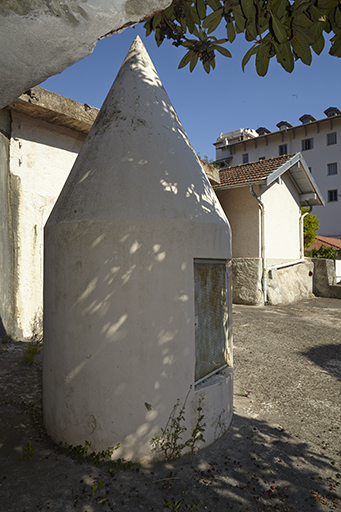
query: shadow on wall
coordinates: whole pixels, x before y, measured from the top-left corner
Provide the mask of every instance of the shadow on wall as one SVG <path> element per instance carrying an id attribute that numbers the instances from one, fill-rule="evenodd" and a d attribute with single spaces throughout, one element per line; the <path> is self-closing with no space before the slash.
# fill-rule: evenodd
<path id="1" fill-rule="evenodd" d="M 65 425 L 64 429 L 84 433 L 84 440 L 93 435 L 94 445 L 102 442 L 103 432 L 108 431 L 107 423 L 112 422 L 111 432 L 112 446 L 121 443 L 122 449 L 119 455 L 127 459 L 133 458 L 141 442 L 148 444 L 153 436 L 159 435 L 178 399 L 182 404 L 194 381 L 195 362 L 194 357 L 194 298 L 193 257 L 200 256 L 205 245 L 205 217 L 212 214 L 211 192 L 209 182 L 204 178 L 202 198 L 191 185 L 186 188 L 160 179 L 160 196 L 168 194 L 183 195 L 183 200 L 191 198 L 193 217 L 201 220 L 192 224 L 193 240 L 204 240 L 194 245 L 189 233 L 187 219 L 168 219 L 161 223 L 159 219 L 98 219 L 85 222 L 61 223 L 46 230 L 47 236 L 54 237 L 63 256 L 54 263 L 48 261 L 47 265 L 54 268 L 53 279 L 64 278 L 62 288 L 56 287 L 57 292 L 49 290 L 58 311 L 56 318 L 65 318 L 65 325 L 58 337 L 61 350 L 59 367 L 63 373 L 65 405 L 74 410 L 70 428 Z M 127 431 L 119 431 L 115 422 L 117 415 L 126 416 Z M 90 408 L 88 393 L 79 392 L 90 387 L 92 393 L 99 397 Z M 56 385 L 52 402 L 59 403 L 58 386 Z M 55 329 L 47 324 L 46 335 Z M 64 356 L 62 346 L 68 347 Z M 127 440 L 123 451 L 123 437 Z M 193 410 L 187 415 L 193 418 Z"/>
<path id="2" fill-rule="evenodd" d="M 312 348 L 306 352 L 302 353 L 302 355 L 306 356 L 313 362 L 331 375 L 341 381 L 341 344 L 330 344 Z"/>

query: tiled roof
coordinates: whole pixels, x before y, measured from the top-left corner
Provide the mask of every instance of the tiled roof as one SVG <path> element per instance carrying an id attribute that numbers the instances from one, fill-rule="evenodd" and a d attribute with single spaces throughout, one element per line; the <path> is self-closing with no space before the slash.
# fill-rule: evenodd
<path id="1" fill-rule="evenodd" d="M 327 247 L 332 247 L 339 251 L 341 250 L 341 240 L 336 238 L 326 237 L 318 235 L 315 240 L 315 241 L 307 250 L 318 249 L 323 245 Z"/>
<path id="2" fill-rule="evenodd" d="M 293 154 L 289 154 L 258 161 L 225 168 L 221 169 L 219 174 L 220 176 L 220 186 L 229 185 L 238 185 L 256 183 L 266 178 L 270 174 L 277 169 L 293 156 Z"/>

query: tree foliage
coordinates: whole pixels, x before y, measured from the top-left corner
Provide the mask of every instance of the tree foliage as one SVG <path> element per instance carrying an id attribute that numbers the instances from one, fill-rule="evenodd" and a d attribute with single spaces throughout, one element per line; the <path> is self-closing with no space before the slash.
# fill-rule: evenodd
<path id="1" fill-rule="evenodd" d="M 335 248 L 331 247 L 327 247 L 324 245 L 320 245 L 322 246 L 318 249 L 313 249 L 310 251 L 305 251 L 305 256 L 315 258 L 333 259 L 337 259 L 338 255 L 338 252 Z"/>
<path id="2" fill-rule="evenodd" d="M 175 0 L 167 9 L 156 14 L 145 23 L 146 36 L 154 32 L 156 42 L 159 47 L 165 39 L 171 39 L 173 45 L 186 47 L 187 51 L 180 62 L 179 68 L 188 65 L 191 72 L 200 60 L 206 72 L 215 68 L 215 56 L 217 52 L 227 57 L 231 57 L 231 53 L 223 44 L 235 41 L 236 34 L 243 33 L 247 41 L 253 43 L 242 59 L 242 70 L 254 54 L 257 73 L 261 76 L 265 76 L 268 70 L 270 59 L 276 57 L 277 62 L 288 72 L 293 71 L 296 60 L 301 60 L 305 65 L 310 65 L 313 52 L 320 55 L 325 45 L 325 34 L 331 34 L 331 44 L 329 53 L 334 56 L 341 57 L 341 0 Z M 225 25 L 226 37 L 218 39 L 213 34 L 221 24 Z"/>
<path id="3" fill-rule="evenodd" d="M 304 247 L 304 248 L 308 248 L 312 245 L 316 238 L 319 227 L 319 221 L 316 216 L 311 213 L 309 213 L 304 217 L 303 222 Z M 301 214 L 309 212 L 309 208 L 301 208 Z"/>

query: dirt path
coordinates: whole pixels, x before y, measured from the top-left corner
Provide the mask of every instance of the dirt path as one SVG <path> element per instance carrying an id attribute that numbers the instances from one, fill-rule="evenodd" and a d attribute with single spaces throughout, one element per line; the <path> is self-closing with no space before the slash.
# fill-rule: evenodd
<path id="1" fill-rule="evenodd" d="M 294 306 L 258 308 L 234 305 L 234 331 L 235 411 L 233 423 L 228 433 L 211 447 L 175 462 L 110 470 L 108 466 L 77 462 L 55 449 L 43 433 L 40 421 L 41 379 L 40 362 L 29 367 L 24 359 L 25 344 L 18 342 L 3 344 L 0 350 L 0 512 L 61 512 L 78 511 L 85 512 L 186 511 L 199 510 L 213 512 L 237 511 L 293 512 L 341 510 L 341 300 L 315 299 Z"/>

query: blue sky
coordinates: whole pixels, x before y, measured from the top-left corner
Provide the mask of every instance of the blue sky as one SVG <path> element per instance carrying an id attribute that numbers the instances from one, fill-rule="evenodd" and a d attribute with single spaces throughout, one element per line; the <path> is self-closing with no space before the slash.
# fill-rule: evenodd
<path id="1" fill-rule="evenodd" d="M 341 59 L 327 55 L 330 44 L 327 38 L 326 48 L 319 57 L 313 54 L 313 61 L 310 67 L 298 62 L 293 73 L 288 74 L 272 59 L 267 76 L 259 77 L 255 71 L 254 56 L 250 60 L 243 73 L 241 66 L 241 59 L 251 45 L 241 35 L 228 47 L 232 54 L 232 59 L 217 55 L 216 69 L 207 75 L 199 63 L 191 74 L 188 67 L 178 70 L 178 65 L 185 52 L 184 48 L 174 48 L 168 40 L 158 48 L 152 35 L 145 37 L 142 24 L 100 41 L 91 55 L 41 84 L 44 88 L 75 100 L 100 108 L 136 35 L 140 35 L 194 148 L 203 157 L 215 158 L 213 143 L 221 133 L 241 128 L 256 128 L 263 126 L 272 131 L 277 130 L 276 125 L 280 120 L 287 120 L 293 125 L 300 124 L 299 117 L 304 114 L 311 114 L 317 119 L 324 117 L 324 110 L 332 105 L 341 109 Z"/>

